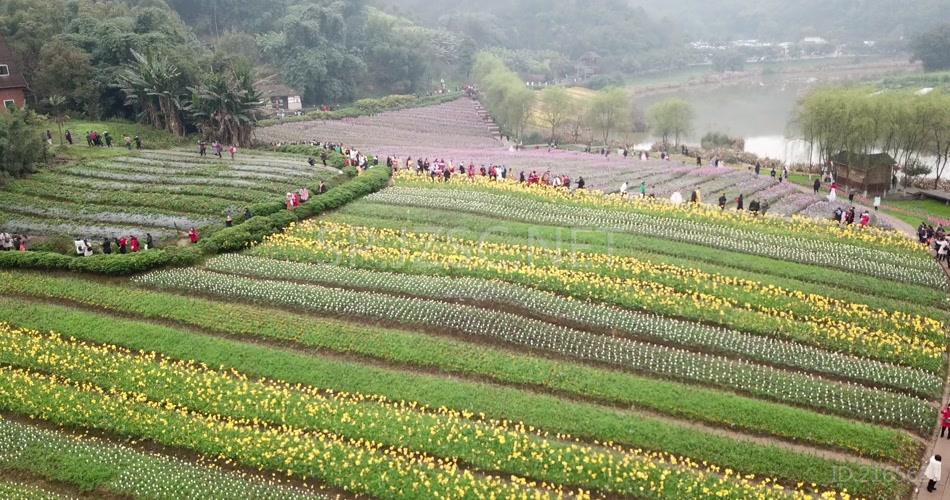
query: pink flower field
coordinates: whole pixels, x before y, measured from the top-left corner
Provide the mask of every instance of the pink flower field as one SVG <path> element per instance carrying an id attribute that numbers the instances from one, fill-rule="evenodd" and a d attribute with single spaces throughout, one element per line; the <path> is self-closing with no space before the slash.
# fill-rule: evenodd
<path id="1" fill-rule="evenodd" d="M 823 194 L 816 196 L 810 190 L 778 181 L 766 175 L 757 176 L 748 169 L 706 166 L 698 167 L 693 163 L 654 159 L 642 161 L 633 153 L 626 159 L 612 151 L 608 157 L 575 151 L 549 150 L 545 147 L 516 150 L 496 134 L 497 129 L 476 101 L 464 97 L 449 103 L 348 119 L 287 123 L 259 129 L 256 135 L 259 141 L 272 144 L 303 143 L 314 141 L 340 143 L 382 157 L 398 157 L 404 166 L 407 159 L 443 160 L 452 164 L 503 165 L 509 169 L 509 177 L 517 178 L 521 171 L 528 175 L 533 171 L 567 175 L 574 181 L 583 176 L 587 187 L 608 192 L 617 192 L 623 182 L 627 182 L 631 193 L 637 193 L 641 183 L 645 183 L 647 193 L 660 197 L 668 197 L 678 191 L 687 200 L 694 189 L 699 189 L 704 202 L 716 204 L 720 195 L 725 195 L 731 207 L 739 193 L 744 194 L 746 206 L 754 199 L 767 201 L 785 215 L 800 214 L 829 219 L 837 205 L 846 207 L 848 203 L 828 203 Z"/>

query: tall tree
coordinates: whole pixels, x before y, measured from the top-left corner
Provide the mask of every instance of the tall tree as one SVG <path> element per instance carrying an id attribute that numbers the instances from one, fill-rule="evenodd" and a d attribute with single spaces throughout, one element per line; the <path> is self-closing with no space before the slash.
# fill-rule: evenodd
<path id="1" fill-rule="evenodd" d="M 91 58 L 88 53 L 62 38 L 55 38 L 42 48 L 32 82 L 32 89 L 39 98 L 45 99 L 55 95 L 65 98 L 63 104 L 71 109 L 83 111 L 88 100 L 99 98 L 95 93 L 94 78 L 95 70 L 91 63 Z"/>
<path id="2" fill-rule="evenodd" d="M 659 102 L 651 106 L 647 112 L 647 122 L 655 134 L 661 137 L 664 144 L 668 144 L 670 136 L 674 138 L 674 145 L 678 145 L 681 137 L 687 135 L 692 129 L 692 124 L 695 114 L 690 104 L 681 99 L 674 98 Z"/>
<path id="3" fill-rule="evenodd" d="M 258 109 L 262 106 L 261 95 L 255 88 L 250 65 L 238 65 L 220 71 L 209 73 L 199 85 L 190 89 L 192 94 L 191 101 L 187 109 L 196 122 L 202 133 L 223 143 L 247 147 L 251 146 L 253 129 Z"/>
<path id="4" fill-rule="evenodd" d="M 549 87 L 542 91 L 540 97 L 539 116 L 542 123 L 545 124 L 550 131 L 550 143 L 556 143 L 556 135 L 558 130 L 570 115 L 573 98 L 563 87 Z"/>
<path id="5" fill-rule="evenodd" d="M 168 131 L 181 137 L 186 132 L 181 118 L 182 99 L 185 94 L 184 82 L 181 71 L 163 55 L 151 54 L 142 54 L 133 50 L 132 54 L 134 62 L 125 66 L 118 74 L 118 85 L 126 97 L 127 104 L 139 106 L 154 127 L 163 127 Z"/>
<path id="6" fill-rule="evenodd" d="M 935 188 L 939 186 L 939 181 L 942 177 L 950 161 L 950 95 L 933 94 L 924 98 L 925 115 L 928 120 L 929 132 L 927 142 L 928 146 L 927 150 L 934 158 Z"/>
<path id="7" fill-rule="evenodd" d="M 588 110 L 588 121 L 592 130 L 597 131 L 600 135 L 604 145 L 608 147 L 611 134 L 625 128 L 629 124 L 631 102 L 623 88 L 609 87 L 600 91 L 591 100 Z"/>
<path id="8" fill-rule="evenodd" d="M 69 118 L 65 113 L 66 98 L 64 96 L 56 95 L 52 95 L 47 98 L 47 102 L 53 112 L 53 121 L 57 124 L 60 140 L 60 146 L 64 145 L 63 134 L 63 128 L 65 123 Z"/>
<path id="9" fill-rule="evenodd" d="M 0 176 L 6 176 L 19 177 L 33 172 L 36 163 L 46 156 L 47 144 L 41 135 L 40 119 L 33 111 L 26 109 L 14 109 L 8 112 L 0 113 Z"/>

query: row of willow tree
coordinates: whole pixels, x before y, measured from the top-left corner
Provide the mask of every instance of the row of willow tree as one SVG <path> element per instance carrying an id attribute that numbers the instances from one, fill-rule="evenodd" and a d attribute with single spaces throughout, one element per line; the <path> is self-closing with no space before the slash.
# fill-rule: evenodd
<path id="1" fill-rule="evenodd" d="M 794 123 L 803 139 L 812 145 L 822 164 L 842 151 L 854 154 L 866 155 L 881 152 L 889 154 L 908 178 L 934 173 L 936 187 L 950 160 L 950 95 L 939 91 L 919 92 L 878 90 L 870 87 L 818 89 L 805 96 L 800 102 Z"/>
<path id="2" fill-rule="evenodd" d="M 677 144 L 691 132 L 695 113 L 688 103 L 680 99 L 669 99 L 656 103 L 644 113 L 633 104 L 630 96 L 623 88 L 609 87 L 601 90 L 589 98 L 574 96 L 567 89 L 557 86 L 548 87 L 538 92 L 527 87 L 518 74 L 508 68 L 500 58 L 491 53 L 481 52 L 476 57 L 472 72 L 480 91 L 480 99 L 503 130 L 514 136 L 517 142 L 522 142 L 529 127 L 544 131 L 546 141 L 558 144 L 560 138 L 566 138 L 574 144 L 585 142 L 590 145 L 596 140 L 605 147 L 614 143 L 630 145 L 637 135 L 642 135 L 650 131 L 665 144 Z"/>

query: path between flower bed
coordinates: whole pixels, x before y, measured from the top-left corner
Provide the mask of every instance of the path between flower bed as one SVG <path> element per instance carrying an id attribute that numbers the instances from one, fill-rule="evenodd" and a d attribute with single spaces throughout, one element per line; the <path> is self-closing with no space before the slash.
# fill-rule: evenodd
<path id="1" fill-rule="evenodd" d="M 852 203 L 856 207 L 856 211 L 859 216 L 861 210 L 867 210 L 869 213 L 874 214 L 879 218 L 884 220 L 888 225 L 909 238 L 916 239 L 917 235 L 916 229 L 909 224 L 898 218 L 886 215 L 879 211 L 875 212 L 874 208 L 857 203 Z M 801 192 L 809 194 L 814 190 L 794 183 L 789 183 Z"/>
<path id="2" fill-rule="evenodd" d="M 950 401 L 950 384 L 945 383 L 945 387 L 941 406 L 935 411 L 934 420 L 937 422 L 920 469 L 913 479 L 915 489 L 912 498 L 929 500 L 933 499 L 950 500 L 950 489 L 947 484 L 950 480 L 950 439 L 940 436 L 940 412 Z M 924 475 L 930 459 L 934 454 L 939 454 L 943 457 L 942 475 L 934 493 L 926 492 L 927 480 Z"/>

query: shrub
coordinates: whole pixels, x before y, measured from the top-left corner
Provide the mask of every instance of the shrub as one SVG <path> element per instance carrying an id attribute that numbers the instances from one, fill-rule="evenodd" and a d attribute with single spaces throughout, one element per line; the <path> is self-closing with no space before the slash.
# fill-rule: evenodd
<path id="1" fill-rule="evenodd" d="M 340 207 L 358 198 L 379 190 L 386 186 L 391 175 L 391 170 L 383 166 L 370 169 L 361 176 L 355 176 L 355 169 L 351 169 L 352 178 L 321 195 L 315 195 L 294 211 L 288 211 L 281 202 L 255 204 L 251 208 L 254 217 L 238 225 L 220 230 L 201 240 L 198 245 L 181 248 L 176 247 L 126 254 L 98 254 L 88 257 L 71 256 L 72 242 L 68 241 L 70 251 L 66 254 L 53 251 L 60 243 L 52 240 L 44 245 L 36 246 L 39 251 L 19 252 L 0 252 L 0 268 L 27 268 L 45 270 L 64 270 L 111 275 L 129 275 L 167 266 L 186 266 L 196 264 L 203 255 L 237 251 L 262 240 L 265 236 L 280 231 L 291 223 Z"/>
<path id="2" fill-rule="evenodd" d="M 285 210 L 282 205 L 280 209 L 253 217 L 248 221 L 236 226 L 218 231 L 200 242 L 199 246 L 207 254 L 238 251 L 251 244 L 261 242 L 265 236 L 277 232 L 291 223 L 320 214 L 328 210 L 338 208 L 358 198 L 382 189 L 389 181 L 391 170 L 383 166 L 370 169 L 363 174 L 330 190 L 325 194 L 312 196 L 310 200 L 293 211 Z"/>
<path id="3" fill-rule="evenodd" d="M 112 275 L 130 275 L 165 266 L 186 266 L 196 263 L 201 256 L 197 248 L 170 248 L 165 250 L 154 250 L 121 255 L 117 254 L 99 254 L 88 257 L 75 257 L 53 252 L 40 251 L 18 252 L 0 252 L 0 268 L 29 268 L 45 270 L 65 270 Z"/>
<path id="4" fill-rule="evenodd" d="M 702 137 L 701 142 L 701 147 L 708 150 L 720 148 L 727 148 L 739 150 L 744 150 L 744 140 L 741 138 L 735 138 L 720 132 L 709 132 Z"/>
<path id="5" fill-rule="evenodd" d="M 33 111 L 13 109 L 0 112 L 0 180 L 4 177 L 19 177 L 32 173 L 35 169 L 35 165 L 47 156 L 47 145 L 41 136 L 40 119 Z"/>

